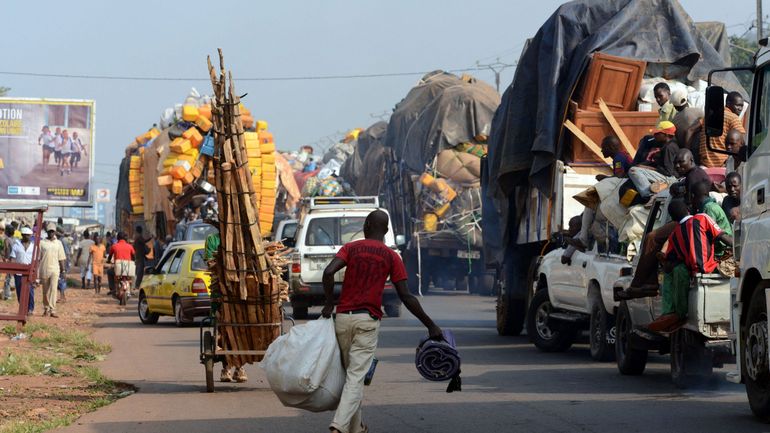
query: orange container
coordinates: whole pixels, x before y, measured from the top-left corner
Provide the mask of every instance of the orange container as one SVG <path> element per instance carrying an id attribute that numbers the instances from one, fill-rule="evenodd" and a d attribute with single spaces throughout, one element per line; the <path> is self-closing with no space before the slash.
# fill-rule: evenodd
<path id="1" fill-rule="evenodd" d="M 196 127 L 191 127 L 182 134 L 182 137 L 188 140 L 194 148 L 198 148 L 203 140 L 202 136 Z"/>
<path id="2" fill-rule="evenodd" d="M 183 108 L 183 120 L 188 122 L 192 122 L 196 121 L 197 117 L 199 116 L 199 112 L 197 107 L 189 105 L 184 105 Z"/>
<path id="3" fill-rule="evenodd" d="M 173 182 L 173 177 L 170 175 L 161 175 L 163 176 L 158 176 L 157 181 L 159 186 L 168 186 L 172 184 Z"/>
<path id="4" fill-rule="evenodd" d="M 184 177 L 187 172 L 184 167 L 180 166 L 174 166 L 174 167 L 170 169 L 170 175 L 171 175 L 173 179 L 180 180 L 184 178 Z"/>
<path id="5" fill-rule="evenodd" d="M 211 120 L 212 114 L 210 105 L 207 104 L 202 106 L 198 107 L 198 112 L 200 116 L 204 117 L 209 120 Z"/>
<path id="6" fill-rule="evenodd" d="M 273 134 L 265 130 L 266 131 L 260 131 L 258 132 L 259 136 L 259 141 L 261 144 L 268 143 L 272 143 L 274 140 Z"/>
<path id="7" fill-rule="evenodd" d="M 183 185 L 181 180 L 174 180 L 171 191 L 175 194 L 181 194 L 181 193 L 183 189 Z"/>
<path id="8" fill-rule="evenodd" d="M 204 132 L 208 132 L 212 127 L 213 125 L 211 121 L 205 117 L 201 116 L 198 116 L 195 120 L 196 125 Z"/>

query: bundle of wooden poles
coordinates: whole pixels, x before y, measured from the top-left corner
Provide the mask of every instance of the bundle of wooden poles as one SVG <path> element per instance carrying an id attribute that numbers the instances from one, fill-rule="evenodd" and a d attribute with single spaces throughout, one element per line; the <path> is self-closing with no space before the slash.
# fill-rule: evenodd
<path id="1" fill-rule="evenodd" d="M 265 242 L 260 234 L 256 196 L 247 163 L 243 126 L 240 117 L 240 97 L 236 94 L 231 72 L 225 70 L 221 48 L 219 52 L 220 68 L 218 77 L 209 57 L 208 66 L 214 93 L 212 104 L 213 135 L 215 146 L 213 164 L 219 211 L 220 246 L 215 258 L 210 262 L 212 274 L 212 302 L 216 304 L 217 323 L 220 339 L 216 343 L 225 351 L 236 352 L 226 356 L 227 365 L 236 367 L 261 360 L 262 355 L 253 353 L 265 350 L 272 341 L 280 335 L 282 318 L 281 301 L 287 296 L 288 284 L 280 278 L 285 265 L 284 250 L 280 244 Z M 262 326 L 233 326 L 233 325 L 258 324 Z"/>

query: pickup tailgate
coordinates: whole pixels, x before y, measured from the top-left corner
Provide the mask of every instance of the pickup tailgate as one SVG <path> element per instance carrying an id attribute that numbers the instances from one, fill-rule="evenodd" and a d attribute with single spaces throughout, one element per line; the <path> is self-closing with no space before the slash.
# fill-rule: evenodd
<path id="1" fill-rule="evenodd" d="M 301 280 L 306 283 L 322 283 L 323 271 L 335 256 L 339 247 L 322 246 L 324 247 L 307 247 L 307 251 L 301 254 L 300 258 L 301 270 Z M 344 269 L 335 275 L 335 281 L 342 282 L 344 277 Z"/>

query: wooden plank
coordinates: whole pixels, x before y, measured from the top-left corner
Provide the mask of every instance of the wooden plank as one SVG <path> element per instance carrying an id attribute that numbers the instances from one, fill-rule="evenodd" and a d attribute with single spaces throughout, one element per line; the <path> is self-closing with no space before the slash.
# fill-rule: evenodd
<path id="1" fill-rule="evenodd" d="M 625 149 L 629 154 L 633 158 L 635 154 L 635 150 L 627 136 L 620 125 L 618 123 L 611 111 L 602 98 L 598 98 L 600 109 L 603 114 Z"/>
<path id="2" fill-rule="evenodd" d="M 600 157 L 599 158 L 607 162 L 607 163 L 611 163 L 611 159 L 603 157 L 600 147 L 595 143 L 574 124 L 569 120 L 564 121 L 564 126 L 570 131 L 590 150 Z"/>

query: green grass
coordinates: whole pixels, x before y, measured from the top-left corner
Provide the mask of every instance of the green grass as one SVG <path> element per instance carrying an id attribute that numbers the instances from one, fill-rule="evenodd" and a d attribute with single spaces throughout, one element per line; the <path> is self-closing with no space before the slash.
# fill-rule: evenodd
<path id="1" fill-rule="evenodd" d="M 12 422 L 0 428 L 0 433 L 39 433 L 54 429 L 55 428 L 66 426 L 72 423 L 79 415 L 75 414 L 66 414 L 64 415 L 47 420 L 39 421 L 31 421 L 20 420 Z"/>
<path id="2" fill-rule="evenodd" d="M 0 426 L 0 433 L 38 433 L 68 425 L 83 413 L 94 411 L 134 392 L 105 377 L 98 368 L 89 364 L 94 361 L 101 360 L 111 349 L 109 345 L 99 343 L 91 339 L 88 334 L 78 331 L 66 331 L 53 326 L 41 323 L 29 323 L 23 331 L 29 336 L 28 341 L 34 350 L 17 353 L 12 349 L 0 356 L 0 375 L 70 375 L 82 378 L 93 397 L 79 405 L 76 413 L 66 413 L 44 420 L 15 420 Z M 0 329 L 1 333 L 10 336 L 17 334 L 15 326 L 9 325 Z"/>

